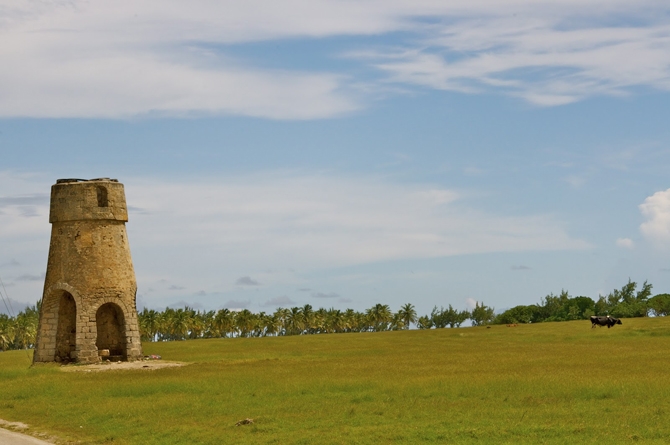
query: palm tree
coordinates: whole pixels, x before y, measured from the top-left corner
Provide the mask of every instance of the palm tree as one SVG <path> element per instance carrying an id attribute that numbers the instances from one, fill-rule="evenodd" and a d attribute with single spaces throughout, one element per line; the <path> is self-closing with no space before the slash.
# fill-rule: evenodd
<path id="1" fill-rule="evenodd" d="M 185 309 L 179 309 L 172 311 L 171 316 L 170 323 L 171 333 L 175 340 L 183 340 L 187 338 L 191 325 L 191 317 L 189 311 L 190 310 L 187 306 Z"/>
<path id="2" fill-rule="evenodd" d="M 14 331 L 16 347 L 18 349 L 26 349 L 34 347 L 36 339 L 38 320 L 39 315 L 36 308 L 33 306 L 27 308 L 16 316 L 14 324 Z"/>
<path id="3" fill-rule="evenodd" d="M 250 336 L 253 332 L 256 322 L 255 318 L 256 318 L 255 314 L 254 314 L 247 309 L 243 309 L 235 314 L 235 324 L 239 333 L 240 337 L 246 337 Z"/>
<path id="4" fill-rule="evenodd" d="M 347 309 L 344 313 L 344 332 L 355 332 L 360 331 L 359 323 L 359 319 L 363 318 L 365 317 L 361 317 L 361 313 L 356 311 L 352 309 Z"/>
<path id="5" fill-rule="evenodd" d="M 327 311 L 326 320 L 326 332 L 336 332 L 334 333 L 344 332 L 346 324 L 344 315 L 341 311 L 333 308 Z"/>
<path id="6" fill-rule="evenodd" d="M 365 312 L 369 320 L 372 331 L 379 331 L 388 330 L 389 325 L 392 319 L 392 314 L 389 306 L 387 305 L 377 304 Z"/>
<path id="7" fill-rule="evenodd" d="M 267 333 L 267 326 L 268 316 L 262 311 L 254 316 L 254 326 L 252 336 L 257 337 L 265 336 Z"/>
<path id="8" fill-rule="evenodd" d="M 234 332 L 234 317 L 230 310 L 225 308 L 218 311 L 214 317 L 212 324 L 213 324 L 213 329 L 218 337 L 226 337 Z"/>
<path id="9" fill-rule="evenodd" d="M 289 309 L 283 308 L 278 308 L 272 317 L 276 317 L 278 325 L 276 335 L 286 335 L 288 328 L 288 319 L 291 312 Z"/>
<path id="10" fill-rule="evenodd" d="M 404 324 L 405 329 L 409 329 L 411 323 L 417 323 L 417 313 L 414 306 L 408 302 L 407 304 L 403 305 L 398 312 L 398 316 L 399 315 Z"/>
<path id="11" fill-rule="evenodd" d="M 189 323 L 188 338 L 193 339 L 202 337 L 206 329 L 207 324 L 205 319 L 203 315 L 200 311 L 196 311 L 191 308 L 187 308 L 188 317 Z"/>
<path id="12" fill-rule="evenodd" d="M 404 321 L 400 313 L 398 312 L 392 315 L 392 319 L 390 325 L 390 329 L 393 330 L 400 330 L 405 329 L 406 326 Z"/>
<path id="13" fill-rule="evenodd" d="M 266 315 L 264 320 L 265 330 L 265 335 L 276 336 L 281 332 L 282 328 L 282 324 L 281 316 L 275 310 L 275 313 L 271 315 Z"/>
<path id="14" fill-rule="evenodd" d="M 159 313 L 153 309 L 149 310 L 145 307 L 142 312 L 138 314 L 138 318 L 141 337 L 142 341 L 147 341 L 151 342 L 156 341 L 157 334 L 159 330 L 159 321 L 160 313 Z"/>
<path id="15" fill-rule="evenodd" d="M 321 308 L 314 312 L 311 320 L 310 329 L 311 333 L 321 333 L 328 332 L 326 325 L 327 311 L 323 308 Z"/>
<path id="16" fill-rule="evenodd" d="M 370 330 L 370 326 L 369 324 L 367 315 L 365 313 L 354 311 L 353 315 L 353 319 L 352 332 L 366 332 Z"/>
<path id="17" fill-rule="evenodd" d="M 204 326 L 203 332 L 201 334 L 203 338 L 213 338 L 219 335 L 214 327 L 214 323 L 215 311 L 206 311 L 208 312 L 203 311 L 203 312 L 199 314 L 200 319 Z"/>
<path id="18" fill-rule="evenodd" d="M 312 306 L 308 304 L 305 304 L 302 309 L 303 326 L 303 330 L 307 333 L 313 333 L 312 328 L 314 313 Z"/>
<path id="19" fill-rule="evenodd" d="M 172 322 L 172 317 L 175 311 L 171 308 L 166 308 L 164 311 L 159 313 L 157 330 L 158 334 L 158 341 L 167 341 L 176 339 L 173 333 Z"/>
<path id="20" fill-rule="evenodd" d="M 286 320 L 286 326 L 287 332 L 291 335 L 296 335 L 302 333 L 304 324 L 304 319 L 302 313 L 302 309 L 297 307 L 292 307 L 290 311 Z"/>

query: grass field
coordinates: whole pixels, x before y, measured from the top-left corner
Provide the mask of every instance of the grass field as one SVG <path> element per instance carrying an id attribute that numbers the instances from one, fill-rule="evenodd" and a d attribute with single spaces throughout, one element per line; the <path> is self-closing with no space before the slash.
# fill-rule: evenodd
<path id="1" fill-rule="evenodd" d="M 625 319 L 620 327 L 591 329 L 588 321 L 421 331 L 318 335 L 273 338 L 200 340 L 143 345 L 145 354 L 161 354 L 164 359 L 191 362 L 189 366 L 151 371 L 115 371 L 96 373 L 66 373 L 50 365 L 30 368 L 27 351 L 0 352 L 0 418 L 28 423 L 33 429 L 82 443 L 169 444 L 275 443 L 279 444 L 474 443 L 670 443 L 670 318 Z M 236 421 L 253 417 L 254 425 L 235 426 Z"/>

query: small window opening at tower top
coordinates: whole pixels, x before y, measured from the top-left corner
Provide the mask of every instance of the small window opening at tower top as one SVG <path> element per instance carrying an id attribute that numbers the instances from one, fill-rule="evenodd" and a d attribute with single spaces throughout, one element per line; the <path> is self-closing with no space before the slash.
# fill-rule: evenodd
<path id="1" fill-rule="evenodd" d="M 106 207 L 108 206 L 108 202 L 107 191 L 105 187 L 99 186 L 97 188 L 97 196 L 98 206 L 101 207 Z"/>

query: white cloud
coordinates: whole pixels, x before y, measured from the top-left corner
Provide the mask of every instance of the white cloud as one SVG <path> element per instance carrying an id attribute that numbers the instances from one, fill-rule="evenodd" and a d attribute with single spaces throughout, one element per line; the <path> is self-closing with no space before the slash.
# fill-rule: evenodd
<path id="1" fill-rule="evenodd" d="M 465 303 L 467 308 L 471 310 L 475 308 L 478 302 L 478 301 L 472 298 L 466 298 Z"/>
<path id="2" fill-rule="evenodd" d="M 128 232 L 139 284 L 142 289 L 165 287 L 166 279 L 187 289 L 203 289 L 208 292 L 257 292 L 258 286 L 242 285 L 262 282 L 265 288 L 277 289 L 278 284 L 292 290 L 303 286 L 299 273 L 382 261 L 440 257 L 478 253 L 585 249 L 589 243 L 570 236 L 555 215 L 500 216 L 482 211 L 467 195 L 427 184 L 408 184 L 375 177 L 347 177 L 291 173 L 266 172 L 229 178 L 154 180 L 146 178 L 124 178 L 128 207 L 144 209 L 129 214 Z M 6 206 L 0 216 L 0 242 L 7 257 L 24 266 L 0 265 L 5 283 L 16 282 L 16 297 L 30 302 L 41 297 L 40 281 L 17 281 L 22 276 L 44 273 L 33 265 L 45 265 L 49 242 L 48 205 L 36 205 L 40 217 L 26 217 Z M 51 186 L 4 172 L 0 177 L 1 189 L 16 192 L 4 199 L 41 192 Z M 261 272 L 269 268 L 285 272 L 268 274 Z"/>
<path id="3" fill-rule="evenodd" d="M 346 72 L 319 72 L 310 67 L 284 70 L 255 66 L 242 57 L 232 57 L 229 49 L 235 44 L 293 38 L 312 39 L 334 36 L 359 36 L 362 40 L 356 43 L 359 59 L 388 73 L 393 82 L 466 92 L 501 91 L 539 105 L 560 105 L 598 94 L 625 94 L 638 85 L 670 90 L 670 35 L 666 2 L 648 0 L 635 2 L 590 0 L 504 1 L 376 0 L 362 1 L 309 0 L 191 1 L 164 0 L 99 2 L 79 0 L 36 2 L 24 0 L 0 0 L 0 54 L 3 68 L 0 72 L 0 116 L 121 118 L 140 115 L 230 114 L 282 119 L 306 119 L 336 116 L 362 107 L 365 101 L 360 85 L 370 79 L 356 79 Z M 400 49 L 379 48 L 365 37 L 403 31 L 394 38 Z"/>
<path id="4" fill-rule="evenodd" d="M 252 68 L 242 61 L 223 56 L 221 50 L 211 49 L 216 45 L 308 33 L 309 29 L 298 26 L 296 32 L 288 29 L 298 20 L 296 15 L 277 14 L 285 20 L 269 20 L 280 6 L 246 4 L 234 6 L 211 2 L 138 2 L 120 1 L 114 5 L 81 1 L 55 2 L 17 2 L 13 1 L 0 2 L 3 20 L 0 24 L 0 55 L 4 69 L 0 71 L 0 116 L 122 118 L 138 115 L 235 114 L 282 119 L 303 119 L 328 117 L 348 112 L 359 107 L 352 96 L 340 89 L 344 86 L 342 76 L 335 74 Z"/>
<path id="5" fill-rule="evenodd" d="M 365 178 L 290 175 L 266 173 L 225 180 L 173 183 L 132 180 L 125 181 L 129 204 L 148 210 L 130 218 L 134 233 L 142 234 L 142 245 L 161 245 L 204 246 L 233 254 L 239 264 L 245 258 L 264 258 L 264 264 L 280 264 L 286 267 L 331 267 L 398 259 L 434 257 L 475 253 L 509 251 L 580 249 L 588 246 L 586 242 L 571 238 L 556 219 L 549 215 L 506 217 L 488 214 L 478 210 L 455 192 L 424 185 L 398 184 L 381 179 Z"/>
<path id="6" fill-rule="evenodd" d="M 657 244 L 664 244 L 670 242 L 670 189 L 657 192 L 646 198 L 639 208 L 646 221 L 640 225 L 640 232 L 650 241 Z"/>
<path id="7" fill-rule="evenodd" d="M 618 238 L 616 241 L 616 245 L 623 248 L 632 249 L 636 246 L 635 245 L 632 239 L 628 238 Z"/>
<path id="8" fill-rule="evenodd" d="M 165 56 L 139 51 L 134 53 L 128 52 L 95 60 L 77 59 L 44 60 L 45 54 L 26 61 L 23 54 L 5 54 L 0 46 L 0 55 L 12 69 L 0 71 L 0 82 L 7 87 L 2 88 L 3 99 L 0 103 L 0 116 L 123 118 L 139 115 L 182 115 L 232 114 L 281 119 L 304 119 L 329 117 L 352 111 L 358 107 L 353 99 L 339 91 L 343 81 L 334 74 L 292 72 L 275 70 L 262 71 L 243 67 L 232 61 L 219 68 L 195 66 L 175 55 Z M 49 47 L 46 53 L 58 50 Z"/>

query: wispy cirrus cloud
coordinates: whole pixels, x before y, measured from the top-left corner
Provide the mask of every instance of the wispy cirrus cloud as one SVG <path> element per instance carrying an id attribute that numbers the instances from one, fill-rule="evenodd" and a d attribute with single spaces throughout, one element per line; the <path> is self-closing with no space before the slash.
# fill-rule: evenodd
<path id="1" fill-rule="evenodd" d="M 597 95 L 619 96 L 629 94 L 633 88 L 641 86 L 670 91 L 670 22 L 665 18 L 655 19 L 647 17 L 633 25 L 622 24 L 616 8 L 611 9 L 610 23 L 600 18 L 591 10 L 580 11 L 567 8 L 555 15 L 550 5 L 543 9 L 534 4 L 515 17 L 495 8 L 488 14 L 478 17 L 468 16 L 429 28 L 421 44 L 359 55 L 362 59 L 371 60 L 377 68 L 387 73 L 392 82 L 467 93 L 484 93 L 495 92 L 519 97 L 528 102 L 542 106 L 562 105 Z"/>
<path id="2" fill-rule="evenodd" d="M 41 2 L 0 0 L 0 54 L 4 69 L 0 71 L 0 116 L 115 118 L 142 116 L 242 115 L 278 119 L 309 119 L 339 116 L 366 106 L 366 90 L 390 83 L 469 93 L 503 93 L 540 105 L 561 105 L 595 95 L 622 95 L 639 86 L 670 90 L 670 32 L 667 2 L 644 0 L 634 3 L 617 0 L 478 1 L 398 0 L 339 1 L 331 0 L 255 0 L 243 2 L 118 1 L 111 4 L 78 0 Z M 353 69 L 291 64 L 289 60 L 281 60 L 275 65 L 254 63 L 233 47 L 251 42 L 314 40 L 342 36 L 356 38 L 350 46 L 324 47 L 325 56 L 331 59 L 346 54 L 362 64 Z M 393 33 L 393 47 L 379 45 L 377 37 Z M 380 75 L 361 74 L 361 67 L 375 67 Z"/>

